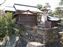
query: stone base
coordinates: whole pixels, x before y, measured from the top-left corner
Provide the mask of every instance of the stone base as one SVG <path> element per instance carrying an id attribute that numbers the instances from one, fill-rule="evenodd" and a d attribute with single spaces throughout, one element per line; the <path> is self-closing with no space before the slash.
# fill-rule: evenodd
<path id="1" fill-rule="evenodd" d="M 28 42 L 27 46 L 25 47 L 45 47 L 45 44 L 42 44 L 38 42 Z"/>

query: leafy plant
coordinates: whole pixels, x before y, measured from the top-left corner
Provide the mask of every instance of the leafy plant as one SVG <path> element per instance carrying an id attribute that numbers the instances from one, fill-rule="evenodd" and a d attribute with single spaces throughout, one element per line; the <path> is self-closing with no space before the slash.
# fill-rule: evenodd
<path id="1" fill-rule="evenodd" d="M 6 35 L 10 35 L 15 34 L 16 31 L 20 31 L 19 30 L 16 26 L 15 21 L 15 19 L 12 19 L 12 13 L 9 13 L 9 12 L 4 16 L 0 16 L 0 38 L 2 38 L 6 36 Z"/>
<path id="2" fill-rule="evenodd" d="M 14 34 L 17 35 L 22 34 L 24 30 L 24 26 L 21 25 L 17 26 L 15 22 L 15 17 L 13 20 L 12 18 L 13 14 L 12 16 L 12 12 L 7 12 L 5 16 L 0 16 L 0 40 L 2 40 L 6 35 L 10 37 L 11 36 Z"/>
<path id="3" fill-rule="evenodd" d="M 0 37 L 4 37 L 6 33 L 6 27 L 5 29 L 6 23 L 5 25 L 5 20 L 4 16 L 0 16 Z"/>
<path id="4" fill-rule="evenodd" d="M 12 18 L 12 13 L 10 13 L 8 12 L 6 16 L 6 21 L 7 31 L 8 35 L 10 35 L 14 33 L 14 29 L 12 28 L 15 28 L 15 23 L 13 19 Z"/>

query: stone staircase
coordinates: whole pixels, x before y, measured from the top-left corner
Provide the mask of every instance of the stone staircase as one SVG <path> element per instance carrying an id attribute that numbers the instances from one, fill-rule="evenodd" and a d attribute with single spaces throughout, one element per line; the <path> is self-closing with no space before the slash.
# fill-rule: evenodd
<path id="1" fill-rule="evenodd" d="M 12 35 L 7 42 L 5 47 L 15 47 L 16 41 L 16 35 Z"/>
<path id="2" fill-rule="evenodd" d="M 48 36 L 49 38 L 48 33 L 49 31 L 48 30 L 52 29 L 50 28 L 45 28 L 43 24 L 37 24 L 39 25 L 35 28 L 36 30 L 37 31 L 33 31 L 32 27 L 28 26 L 25 26 L 26 30 L 22 33 L 20 34 L 19 39 L 16 43 L 15 38 L 16 37 L 12 37 L 12 39 L 11 40 L 7 42 L 6 47 L 26 47 L 27 43 L 30 42 L 39 42 L 43 44 L 47 44 L 46 43 L 48 40 Z"/>
<path id="3" fill-rule="evenodd" d="M 20 34 L 20 38 L 19 41 L 16 42 L 16 47 L 25 47 L 26 46 L 28 42 L 39 42 L 43 44 L 45 44 L 47 39 L 47 36 L 46 31 L 44 27 L 44 25 L 43 27 L 41 23 L 40 25 L 39 25 L 34 29 L 37 31 L 33 31 L 32 27 L 28 26 L 25 26 L 26 30 L 24 33 Z M 19 44 L 19 42 L 20 42 L 20 43 Z M 24 45 L 24 43 L 25 43 L 25 44 Z"/>

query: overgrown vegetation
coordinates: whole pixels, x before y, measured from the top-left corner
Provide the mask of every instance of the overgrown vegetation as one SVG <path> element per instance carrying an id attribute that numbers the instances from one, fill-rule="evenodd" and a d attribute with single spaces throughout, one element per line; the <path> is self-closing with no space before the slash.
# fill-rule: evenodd
<path id="1" fill-rule="evenodd" d="M 18 33 L 20 31 L 18 27 L 16 27 L 15 20 L 16 19 L 12 19 L 12 13 L 8 12 L 7 12 L 5 16 L 0 16 L 0 39 L 5 37 L 6 35 L 10 36 L 10 35 Z"/>

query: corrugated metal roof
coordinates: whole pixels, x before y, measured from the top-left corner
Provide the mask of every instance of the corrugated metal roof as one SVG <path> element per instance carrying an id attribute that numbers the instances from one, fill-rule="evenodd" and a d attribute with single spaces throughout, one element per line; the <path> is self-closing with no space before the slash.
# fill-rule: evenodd
<path id="1" fill-rule="evenodd" d="M 33 6 L 23 5 L 19 5 L 15 4 L 14 6 L 16 10 L 27 11 L 28 10 L 34 12 L 41 12 L 39 9 Z"/>
<path id="2" fill-rule="evenodd" d="M 49 20 L 54 21 L 59 21 L 61 19 L 56 17 L 50 16 L 48 16 Z"/>

